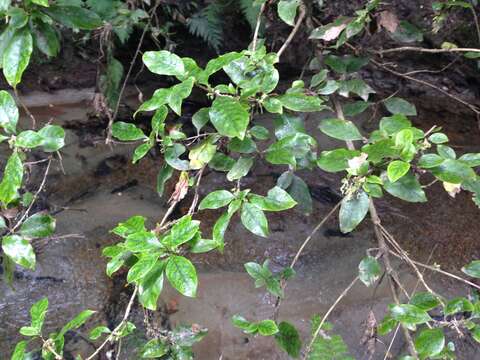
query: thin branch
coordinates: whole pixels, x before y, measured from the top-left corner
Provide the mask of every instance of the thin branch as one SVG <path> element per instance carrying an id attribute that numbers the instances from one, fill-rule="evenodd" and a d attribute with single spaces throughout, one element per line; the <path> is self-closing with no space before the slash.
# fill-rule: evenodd
<path id="1" fill-rule="evenodd" d="M 401 47 L 388 49 L 378 50 L 374 52 L 381 55 L 389 53 L 404 52 L 412 52 L 431 53 L 435 54 L 442 53 L 461 53 L 472 52 L 479 53 L 480 49 L 476 48 L 459 48 L 437 49 L 433 49 L 417 47 L 407 46 Z"/>
<path id="2" fill-rule="evenodd" d="M 396 71 L 378 62 L 371 58 L 372 63 L 388 72 L 400 77 L 416 82 L 436 90 L 462 104 L 466 106 L 478 116 L 480 114 L 480 110 L 475 106 L 456 96 L 449 93 L 441 88 L 430 83 L 426 81 L 419 79 L 413 77 Z"/>
<path id="3" fill-rule="evenodd" d="M 306 15 L 306 7 L 305 5 L 302 1 L 299 6 L 299 15 L 294 27 L 284 43 L 280 49 L 277 54 L 279 59 L 283 53 L 289 45 L 298 31 Z"/>
<path id="4" fill-rule="evenodd" d="M 112 332 L 105 340 L 96 351 L 89 356 L 86 360 L 91 360 L 100 353 L 101 350 L 106 346 L 108 342 L 112 341 L 117 334 L 118 332 L 127 321 L 131 311 L 136 295 L 138 291 L 138 287 L 136 285 L 135 288 L 130 299 L 123 317 L 122 320 Z"/>
<path id="5" fill-rule="evenodd" d="M 264 11 L 266 6 L 266 2 L 264 2 L 261 6 L 261 7 L 258 14 L 257 19 L 256 25 L 253 38 L 252 45 L 252 51 L 255 51 L 256 49 L 258 39 L 259 31 L 261 23 L 262 15 Z"/>
<path id="6" fill-rule="evenodd" d="M 195 187 L 194 198 L 189 209 L 188 213 L 189 215 L 193 215 L 194 212 L 198 202 L 199 196 L 198 191 L 202 178 L 203 173 L 205 169 L 205 166 L 199 170 L 197 177 L 198 175 L 197 181 Z"/>
<path id="7" fill-rule="evenodd" d="M 13 90 L 16 97 L 21 106 L 27 115 L 31 118 L 32 122 L 32 129 L 35 129 L 36 127 L 36 120 L 34 116 L 30 111 L 26 105 L 22 100 L 20 96 L 16 87 L 14 87 Z"/>
<path id="8" fill-rule="evenodd" d="M 478 39 L 480 43 L 480 26 L 478 17 L 474 7 L 472 3 L 471 4 L 470 9 L 474 18 L 475 25 Z"/>
<path id="9" fill-rule="evenodd" d="M 304 241 L 297 252 L 289 267 L 293 269 L 301 255 L 304 249 L 309 242 L 316 233 L 336 211 L 340 206 L 342 202 L 338 202 L 320 222 L 316 226 Z M 282 297 L 277 297 L 274 309 L 274 314 L 273 318 L 276 320 L 278 317 L 279 308 L 282 301 Z M 283 292 L 285 289 L 287 284 L 287 280 L 282 280 L 281 288 Z"/>
<path id="10" fill-rule="evenodd" d="M 317 328 L 312 336 L 312 338 L 307 347 L 304 354 L 303 359 L 305 360 L 310 352 L 311 352 L 312 347 L 322 328 L 322 327 L 330 314 L 356 283 L 359 279 L 358 275 L 343 291 L 336 300 L 331 306 L 325 314 L 322 319 Z"/>

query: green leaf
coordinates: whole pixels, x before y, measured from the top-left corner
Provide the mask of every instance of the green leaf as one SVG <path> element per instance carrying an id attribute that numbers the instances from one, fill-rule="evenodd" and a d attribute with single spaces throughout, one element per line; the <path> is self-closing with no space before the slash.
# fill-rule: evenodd
<path id="1" fill-rule="evenodd" d="M 185 215 L 172 227 L 170 235 L 162 239 L 162 244 L 168 247 L 173 249 L 189 241 L 194 238 L 199 231 L 199 226 L 200 222 L 197 220 L 192 220 L 190 215 Z"/>
<path id="2" fill-rule="evenodd" d="M 272 164 L 287 164 L 296 167 L 297 163 L 297 158 L 301 158 L 312 152 L 312 147 L 316 146 L 316 141 L 309 135 L 300 133 L 296 133 L 293 135 L 289 135 L 283 138 L 269 146 L 266 151 L 265 159 Z"/>
<path id="3" fill-rule="evenodd" d="M 255 205 L 246 202 L 242 205 L 241 218 L 242 224 L 251 232 L 259 236 L 266 237 L 268 236 L 268 222 L 263 211 Z"/>
<path id="4" fill-rule="evenodd" d="M 183 100 L 189 96 L 190 96 L 194 84 L 194 80 L 193 76 L 188 78 L 179 84 L 173 86 L 170 90 L 167 99 L 168 104 L 175 113 L 179 116 L 181 116 L 181 108 Z"/>
<path id="5" fill-rule="evenodd" d="M 23 223 L 20 228 L 20 234 L 27 238 L 42 238 L 50 236 L 54 233 L 55 229 L 56 223 L 55 219 L 49 215 L 44 214 L 40 213 L 36 213 L 28 218 Z"/>
<path id="6" fill-rule="evenodd" d="M 295 358 L 299 358 L 302 345 L 301 339 L 299 334 L 296 328 L 291 324 L 287 322 L 283 321 L 278 325 L 278 332 L 275 336 L 275 339 L 278 344 L 290 357 Z"/>
<path id="7" fill-rule="evenodd" d="M 145 217 L 141 216 L 133 216 L 126 221 L 122 223 L 118 223 L 120 224 L 111 231 L 114 233 L 122 237 L 126 237 L 129 235 L 142 231 L 146 231 L 145 224 Z"/>
<path id="8" fill-rule="evenodd" d="M 60 47 L 60 42 L 56 30 L 49 24 L 42 21 L 33 20 L 31 24 L 31 29 L 35 46 L 43 53 L 49 57 L 55 57 L 59 53 Z"/>
<path id="9" fill-rule="evenodd" d="M 397 326 L 398 322 L 395 320 L 389 315 L 388 315 L 378 324 L 377 329 L 378 333 L 380 336 L 384 336 L 390 333 Z"/>
<path id="10" fill-rule="evenodd" d="M 384 187 L 387 192 L 394 196 L 406 201 L 411 202 L 425 202 L 427 201 L 425 193 L 420 184 L 414 175 L 410 172 L 392 184 L 387 178 L 383 179 L 384 181 Z"/>
<path id="11" fill-rule="evenodd" d="M 196 270 L 192 263 L 187 259 L 181 256 L 172 255 L 168 260 L 166 267 L 166 274 L 167 278 L 172 286 L 182 294 L 188 297 L 195 297 L 197 289 L 198 284 L 198 280 Z"/>
<path id="12" fill-rule="evenodd" d="M 379 263 L 375 258 L 371 256 L 367 256 L 360 262 L 359 267 L 359 278 L 366 286 L 370 286 L 377 281 L 380 276 L 382 272 L 381 267 Z"/>
<path id="13" fill-rule="evenodd" d="M 234 181 L 239 179 L 247 175 L 254 163 L 253 158 L 248 157 L 240 157 L 227 174 L 227 179 L 230 181 Z"/>
<path id="14" fill-rule="evenodd" d="M 85 323 L 92 315 L 96 313 L 95 311 L 89 310 L 85 310 L 81 312 L 69 322 L 62 328 L 57 336 L 57 338 L 59 337 L 63 337 L 68 331 L 77 329 Z"/>
<path id="15" fill-rule="evenodd" d="M 0 184 L 0 200 L 5 207 L 18 197 L 18 191 L 22 184 L 23 174 L 23 165 L 18 152 L 14 152 L 9 158 L 6 165 L 4 172 L 3 178 Z"/>
<path id="16" fill-rule="evenodd" d="M 235 152 L 247 154 L 252 153 L 257 151 L 257 147 L 255 142 L 249 137 L 246 137 L 242 140 L 237 139 L 239 138 L 234 138 L 229 142 L 228 146 L 228 150 L 232 152 Z"/>
<path id="17" fill-rule="evenodd" d="M 156 74 L 160 75 L 177 76 L 181 76 L 185 74 L 185 69 L 184 64 L 181 58 L 175 54 L 165 50 L 159 51 L 148 51 L 144 53 L 143 58 L 144 63 L 150 71 Z"/>
<path id="18" fill-rule="evenodd" d="M 212 144 L 212 138 L 208 138 L 191 148 L 188 156 L 190 160 L 190 169 L 200 169 L 210 162 L 215 154 L 217 149 L 216 145 Z"/>
<path id="19" fill-rule="evenodd" d="M 139 140 L 147 138 L 146 137 L 142 130 L 138 128 L 132 123 L 120 122 L 115 122 L 112 126 L 112 135 L 116 138 L 122 141 L 134 141 Z"/>
<path id="20" fill-rule="evenodd" d="M 146 253 L 141 256 L 138 260 L 130 269 L 127 276 L 127 282 L 130 283 L 138 282 L 140 280 L 151 270 L 156 263 L 158 258 L 158 254 L 150 254 Z"/>
<path id="21" fill-rule="evenodd" d="M 13 260 L 17 264 L 25 268 L 33 270 L 35 267 L 36 261 L 34 251 L 29 241 L 23 238 L 18 235 L 10 235 L 8 236 L 4 236 L 2 240 L 2 246 L 3 252 Z"/>
<path id="22" fill-rule="evenodd" d="M 432 154 L 425 154 L 421 156 L 418 162 L 418 166 L 425 169 L 433 168 L 438 166 L 442 164 L 445 159 L 440 156 L 436 154 L 430 153 Z"/>
<path id="23" fill-rule="evenodd" d="M 440 156 L 446 159 L 456 160 L 456 154 L 454 150 L 450 147 L 445 145 L 440 145 L 442 144 L 438 145 L 437 146 L 437 151 Z"/>
<path id="24" fill-rule="evenodd" d="M 363 138 L 356 126 L 350 121 L 343 120 L 339 119 L 326 119 L 321 121 L 319 128 L 325 134 L 336 139 L 347 141 L 350 140 L 362 140 Z"/>
<path id="25" fill-rule="evenodd" d="M 428 292 L 418 292 L 420 293 L 416 293 L 410 300 L 409 303 L 423 310 L 428 311 L 429 311 L 435 308 L 440 305 L 440 302 L 438 298 L 432 294 Z"/>
<path id="26" fill-rule="evenodd" d="M 21 341 L 16 344 L 16 345 L 13 353 L 11 357 L 11 360 L 25 360 L 25 352 L 28 344 L 27 341 Z"/>
<path id="27" fill-rule="evenodd" d="M 307 184 L 299 177 L 293 174 L 292 178 L 291 183 L 287 190 L 288 192 L 297 203 L 298 205 L 298 209 L 304 213 L 309 214 L 313 211 L 313 201 Z"/>
<path id="28" fill-rule="evenodd" d="M 401 114 L 396 114 L 390 117 L 383 117 L 380 122 L 379 127 L 380 130 L 385 132 L 389 135 L 392 135 L 401 130 L 411 127 L 411 123 L 409 119 L 405 115 Z"/>
<path id="29" fill-rule="evenodd" d="M 436 167 L 430 169 L 431 173 L 440 180 L 446 182 L 454 184 L 458 184 L 464 181 L 472 180 L 476 177 L 475 173 L 469 166 L 458 160 L 447 159 Z"/>
<path id="30" fill-rule="evenodd" d="M 263 336 L 271 336 L 276 334 L 279 330 L 275 322 L 275 321 L 267 319 L 268 320 L 263 320 L 258 323 L 258 333 Z"/>
<path id="31" fill-rule="evenodd" d="M 304 112 L 317 112 L 325 109 L 325 105 L 323 105 L 323 102 L 320 97 L 316 96 L 309 96 L 302 93 L 288 93 L 278 97 L 278 99 L 284 107 L 288 109 L 293 111 Z"/>
<path id="32" fill-rule="evenodd" d="M 278 14 L 280 18 L 281 19 L 286 23 L 291 26 L 295 26 L 295 19 L 298 7 L 300 5 L 300 1 L 298 0 L 281 0 L 278 4 Z"/>
<path id="33" fill-rule="evenodd" d="M 48 308 L 49 305 L 48 298 L 43 298 L 37 302 L 32 306 L 30 310 L 31 320 L 31 327 L 34 328 L 38 329 L 38 334 L 40 334 L 42 329 L 45 318 Z"/>
<path id="34" fill-rule="evenodd" d="M 395 32 L 390 35 L 395 40 L 403 43 L 420 42 L 423 40 L 423 35 L 420 29 L 413 25 L 407 21 L 401 20 Z"/>
<path id="35" fill-rule="evenodd" d="M 65 132 L 63 128 L 57 125 L 47 125 L 38 131 L 38 133 L 43 139 L 41 144 L 43 151 L 48 152 L 53 152 L 57 151 L 62 148 L 65 144 Z"/>
<path id="36" fill-rule="evenodd" d="M 111 331 L 108 327 L 104 326 L 98 326 L 96 327 L 90 331 L 89 335 L 89 339 L 92 340 L 97 340 L 103 334 L 110 334 L 111 332 Z"/>
<path id="37" fill-rule="evenodd" d="M 9 27 L 10 27 L 16 30 L 22 28 L 27 24 L 29 17 L 28 15 L 22 8 L 18 7 L 11 7 L 8 12 L 9 17 L 10 15 Z"/>
<path id="38" fill-rule="evenodd" d="M 402 114 L 408 116 L 416 116 L 417 112 L 415 106 L 407 101 L 403 99 L 396 97 L 392 97 L 388 99 L 384 101 L 384 103 L 388 111 L 393 114 Z"/>
<path id="39" fill-rule="evenodd" d="M 238 137 L 239 139 L 243 139 L 249 122 L 249 114 L 247 110 L 239 101 L 232 98 L 231 97 L 219 96 L 213 102 L 212 106 L 209 111 L 210 120 L 218 132 L 222 135 L 230 137 Z"/>
<path id="40" fill-rule="evenodd" d="M 34 148 L 40 145 L 41 144 L 43 139 L 41 135 L 40 136 L 37 132 L 30 130 L 25 130 L 27 131 L 22 131 L 15 139 L 15 146 L 29 149 Z"/>
<path id="41" fill-rule="evenodd" d="M 395 182 L 407 174 L 410 169 L 410 163 L 398 160 L 397 160 L 390 162 L 387 168 L 387 172 L 388 178 L 391 183 Z"/>
<path id="42" fill-rule="evenodd" d="M 471 302 L 465 298 L 461 297 L 458 297 L 448 302 L 445 307 L 444 312 L 445 315 L 452 315 L 457 313 L 466 312 L 471 312 L 475 309 L 474 308 Z"/>
<path id="43" fill-rule="evenodd" d="M 360 101 L 356 101 L 356 102 L 345 104 L 344 109 L 343 107 L 344 113 L 344 115 L 348 117 L 352 117 L 364 112 L 371 104 L 370 102 Z"/>
<path id="44" fill-rule="evenodd" d="M 225 206 L 229 204 L 235 197 L 232 193 L 226 190 L 219 190 L 208 194 L 201 202 L 199 205 L 199 210 L 210 209 L 217 209 Z"/>
<path id="45" fill-rule="evenodd" d="M 282 114 L 283 112 L 283 107 L 282 102 L 278 99 L 274 97 L 267 97 L 263 103 L 263 105 L 268 112 L 273 113 Z"/>
<path id="46" fill-rule="evenodd" d="M 405 324 L 411 325 L 422 324 L 427 322 L 431 320 L 431 319 L 427 312 L 413 305 L 409 304 L 400 304 L 398 305 L 390 305 L 389 307 L 392 318 Z"/>
<path id="47" fill-rule="evenodd" d="M 329 172 L 336 172 L 344 170 L 349 167 L 348 160 L 360 155 L 359 151 L 350 150 L 343 148 L 327 151 L 322 151 L 317 161 L 317 165 L 323 170 Z"/>
<path id="48" fill-rule="evenodd" d="M 233 166 L 236 162 L 235 160 L 229 157 L 222 153 L 217 152 L 209 163 L 208 166 L 214 170 L 219 171 L 227 172 L 230 171 Z"/>
<path id="49" fill-rule="evenodd" d="M 353 231 L 362 221 L 365 217 L 368 212 L 370 200 L 368 195 L 364 191 L 360 191 L 356 194 L 354 194 L 350 197 L 345 197 L 342 201 L 340 209 L 339 219 L 340 223 L 340 229 L 343 233 L 347 233 Z"/>
<path id="50" fill-rule="evenodd" d="M 157 251 L 163 249 L 163 247 L 157 237 L 153 232 L 149 231 L 142 230 L 128 235 L 124 244 L 125 249 L 131 252 L 137 253 L 141 253 L 153 251 Z"/>
<path id="51" fill-rule="evenodd" d="M 165 355 L 170 351 L 170 347 L 167 344 L 163 343 L 161 339 L 153 339 L 149 341 L 143 346 L 143 347 L 141 351 L 141 357 L 144 358 L 150 359 L 163 357 Z"/>
<path id="52" fill-rule="evenodd" d="M 135 148 L 132 160 L 132 163 L 134 163 L 134 164 L 143 158 L 149 151 L 153 146 L 154 145 L 150 142 L 149 142 L 142 144 Z"/>
<path id="53" fill-rule="evenodd" d="M 186 150 L 185 146 L 184 145 L 175 143 L 173 147 L 170 147 L 165 150 L 165 160 L 169 166 L 170 166 L 177 170 L 184 171 L 189 169 L 189 161 L 185 160 L 181 160 L 180 157 Z"/>
<path id="54" fill-rule="evenodd" d="M 192 117 L 192 122 L 196 129 L 198 134 L 202 128 L 210 121 L 209 112 L 209 108 L 202 108 L 196 112 Z"/>
<path id="55" fill-rule="evenodd" d="M 23 74 L 30 61 L 31 54 L 33 50 L 33 41 L 31 33 L 25 28 L 15 32 L 9 44 L 6 48 L 3 54 L 3 73 L 8 83 L 15 88 L 20 82 Z"/>
<path id="56" fill-rule="evenodd" d="M 448 137 L 445 134 L 441 133 L 435 133 L 431 135 L 430 135 L 428 139 L 431 142 L 435 144 L 441 144 L 445 143 L 449 141 Z"/>
<path id="57" fill-rule="evenodd" d="M 257 139 L 260 140 L 265 140 L 269 139 L 269 133 L 268 129 L 262 126 L 261 126 L 255 125 L 257 126 L 253 126 L 250 130 L 251 135 Z"/>
<path id="58" fill-rule="evenodd" d="M 325 64 L 331 68 L 336 72 L 340 74 L 345 74 L 355 72 L 361 69 L 365 65 L 369 62 L 369 59 L 360 57 L 350 56 L 349 55 L 341 57 L 333 55 L 329 55 L 325 57 Z"/>
<path id="59" fill-rule="evenodd" d="M 276 186 L 268 191 L 267 197 L 265 197 L 253 194 L 249 197 L 249 202 L 254 205 L 265 211 L 281 211 L 289 209 L 293 207 L 297 204 L 295 200 L 284 190 L 277 186 Z"/>
<path id="60" fill-rule="evenodd" d="M 205 70 L 199 77 L 199 81 L 201 84 L 208 85 L 208 79 L 211 75 L 220 70 L 232 62 L 242 57 L 243 55 L 242 53 L 234 52 L 228 52 L 230 53 L 223 54 L 215 59 L 210 60 L 205 68 Z"/>
<path id="61" fill-rule="evenodd" d="M 349 97 L 350 92 L 356 94 L 365 101 L 368 101 L 369 95 L 376 92 L 366 83 L 360 79 L 354 79 L 350 80 L 338 81 L 339 85 L 338 93 L 342 96 Z"/>
<path id="62" fill-rule="evenodd" d="M 82 7 L 74 6 L 61 6 L 53 5 L 48 8 L 41 10 L 58 22 L 70 28 L 84 30 L 93 30 L 102 26 L 103 22 L 101 18 L 94 12 Z"/>
<path id="63" fill-rule="evenodd" d="M 462 268 L 462 271 L 466 274 L 472 277 L 479 278 L 480 278 L 480 260 L 475 260 L 470 263 Z"/>
<path id="64" fill-rule="evenodd" d="M 42 6 L 47 7 L 49 7 L 49 3 L 48 0 L 32 0 L 32 3 Z"/>
<path id="65" fill-rule="evenodd" d="M 445 345 L 445 339 L 444 334 L 442 329 L 426 329 L 422 330 L 415 340 L 415 348 L 417 351 L 420 358 L 424 359 L 438 355 L 443 349 Z"/>
<path id="66" fill-rule="evenodd" d="M 232 322 L 235 327 L 242 329 L 245 333 L 250 334 L 256 333 L 258 329 L 258 324 L 255 324 L 248 321 L 243 317 L 237 314 L 232 317 Z"/>
<path id="67" fill-rule="evenodd" d="M 471 334 L 474 340 L 478 343 L 480 343 L 480 327 L 478 324 L 476 327 L 471 330 Z"/>
<path id="68" fill-rule="evenodd" d="M 0 126 L 4 128 L 6 132 L 12 134 L 16 133 L 16 128 L 19 117 L 19 112 L 14 99 L 7 91 L 1 89 L 0 94 Z"/>
<path id="69" fill-rule="evenodd" d="M 161 292 L 163 288 L 165 264 L 165 261 L 157 261 L 147 274 L 142 278 L 139 282 L 138 294 L 139 300 L 143 307 L 153 311 L 157 310 L 157 302 Z"/>
<path id="70" fill-rule="evenodd" d="M 173 173 L 173 169 L 170 165 L 166 164 L 164 164 L 160 170 L 157 176 L 157 182 L 156 189 L 159 196 L 162 197 L 164 192 L 165 184 L 171 177 Z"/>
<path id="71" fill-rule="evenodd" d="M 462 155 L 458 160 L 462 162 L 471 167 L 475 167 L 480 166 L 480 153 L 469 153 Z"/>

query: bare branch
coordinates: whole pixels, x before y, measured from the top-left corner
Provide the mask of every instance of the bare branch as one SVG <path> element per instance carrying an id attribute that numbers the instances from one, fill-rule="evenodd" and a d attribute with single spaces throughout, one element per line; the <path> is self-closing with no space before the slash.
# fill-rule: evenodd
<path id="1" fill-rule="evenodd" d="M 298 31 L 306 15 L 306 9 L 305 5 L 302 1 L 299 6 L 299 15 L 294 27 L 291 32 L 287 38 L 285 42 L 279 50 L 277 54 L 279 58 L 280 58 L 283 53 L 289 45 Z"/>

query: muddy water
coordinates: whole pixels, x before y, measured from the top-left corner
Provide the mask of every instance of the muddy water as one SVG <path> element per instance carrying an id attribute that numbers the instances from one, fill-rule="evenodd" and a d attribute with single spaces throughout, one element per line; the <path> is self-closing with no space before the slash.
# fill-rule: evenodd
<path id="1" fill-rule="evenodd" d="M 57 235 L 64 237 L 39 246 L 38 265 L 34 272 L 18 271 L 14 291 L 0 281 L 0 359 L 7 359 L 18 338 L 18 329 L 28 323 L 30 305 L 47 295 L 50 302 L 46 332 L 59 327 L 80 311 L 87 308 L 99 311 L 89 326 L 102 322 L 111 325 L 121 317 L 128 294 L 122 285 L 123 279 L 111 280 L 105 274 L 105 259 L 101 257 L 101 248 L 117 241 L 108 232 L 116 223 L 136 214 L 144 215 L 153 222 L 161 218 L 166 209 L 165 200 L 158 197 L 154 190 L 156 172 L 160 165 L 159 159 L 148 158 L 135 166 L 130 165 L 131 146 L 117 146 L 111 149 L 102 144 L 98 133 L 69 125 L 86 123 L 92 91 L 88 89 L 83 91 L 65 91 L 55 94 L 35 94 L 25 99 L 41 124 L 47 121 L 68 126 L 66 148 L 62 151 L 64 172 L 56 165 L 52 172 L 47 205 L 57 213 Z M 251 280 L 243 270 L 243 262 L 270 259 L 274 270 L 288 265 L 298 248 L 316 224 L 338 201 L 337 178 L 317 172 L 304 175 L 315 196 L 313 214 L 307 217 L 294 210 L 268 215 L 272 235 L 267 239 L 257 237 L 246 231 L 238 221 L 233 221 L 226 238 L 227 244 L 224 254 L 215 253 L 193 258 L 199 270 L 199 293 L 196 299 L 184 298 L 167 286 L 161 297 L 161 311 L 155 321 L 171 324 L 196 323 L 209 328 L 209 334 L 196 348 L 197 359 L 288 359 L 276 347 L 272 339 L 259 337 L 247 338 L 231 325 L 231 316 L 238 313 L 255 320 L 271 317 L 274 299 L 260 289 L 255 289 Z M 279 317 L 297 325 L 305 340 L 309 333 L 309 321 L 314 313 L 324 313 L 357 274 L 358 264 L 368 248 L 375 247 L 374 237 L 368 221 L 350 236 L 339 236 L 337 220 L 332 219 L 313 238 L 299 262 L 296 278 L 289 283 Z M 457 200 L 450 199 L 438 188 L 434 188 L 430 197 L 433 205 L 412 207 L 392 200 L 379 203 L 387 225 L 418 260 L 425 261 L 432 254 L 431 262 L 448 260 L 452 268 L 480 255 L 478 251 L 479 212 L 462 193 Z M 372 310 L 379 321 L 391 299 L 384 284 L 374 291 L 358 283 L 330 316 L 336 331 L 344 337 L 355 359 L 367 358 L 365 346 L 360 344 L 367 315 Z M 280 170 L 260 163 L 243 182 L 243 186 L 261 194 L 273 186 Z M 142 339 L 143 320 L 141 309 L 135 305 L 132 318 L 140 331 L 125 343 L 122 359 L 137 359 L 133 349 Z M 92 346 L 78 334 L 69 334 L 67 341 L 67 354 L 79 352 L 85 355 L 92 351 Z M 467 290 L 441 278 L 429 277 L 433 288 L 446 295 L 457 293 L 467 294 Z M 221 174 L 212 173 L 205 174 L 202 196 L 213 190 L 230 186 Z M 480 357 L 467 338 L 459 342 L 459 359 L 472 359 Z M 204 233 L 208 235 L 219 212 L 212 211 L 199 214 Z M 417 284 L 406 268 L 402 268 L 401 277 L 410 291 Z M 391 350 L 396 358 L 405 348 L 400 336 Z M 319 137 L 321 149 L 336 147 L 335 142 Z M 309 129 L 314 130 L 321 115 L 306 118 Z M 384 346 L 379 343 L 373 359 L 383 359 Z M 469 228 L 468 233 L 450 225 L 458 222 Z M 268 127 L 272 128 L 271 119 L 258 119 Z M 447 254 L 459 254 L 457 260 Z"/>

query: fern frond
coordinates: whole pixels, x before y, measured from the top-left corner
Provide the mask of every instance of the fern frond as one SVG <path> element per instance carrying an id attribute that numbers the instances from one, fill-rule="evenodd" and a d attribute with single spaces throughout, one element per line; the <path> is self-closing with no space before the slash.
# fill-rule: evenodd
<path id="1" fill-rule="evenodd" d="M 187 26 L 190 33 L 201 38 L 206 42 L 218 53 L 223 42 L 222 6 L 216 3 L 212 3 L 203 9 L 192 15 L 187 22 Z"/>

